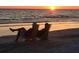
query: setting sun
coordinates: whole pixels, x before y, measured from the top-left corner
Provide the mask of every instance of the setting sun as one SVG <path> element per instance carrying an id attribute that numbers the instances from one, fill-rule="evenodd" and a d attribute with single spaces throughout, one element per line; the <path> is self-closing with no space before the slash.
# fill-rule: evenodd
<path id="1" fill-rule="evenodd" d="M 56 13 L 56 6 L 49 6 L 49 13 L 54 14 Z"/>
<path id="2" fill-rule="evenodd" d="M 49 6 L 49 9 L 54 10 L 57 8 L 54 6 Z"/>

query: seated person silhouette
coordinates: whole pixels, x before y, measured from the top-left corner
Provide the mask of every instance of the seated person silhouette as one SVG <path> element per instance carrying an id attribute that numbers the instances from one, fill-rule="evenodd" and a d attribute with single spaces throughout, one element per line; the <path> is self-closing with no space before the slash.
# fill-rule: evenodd
<path id="1" fill-rule="evenodd" d="M 16 40 L 14 41 L 18 42 L 19 37 L 21 36 L 21 37 L 26 39 L 26 41 L 29 41 L 30 39 L 35 40 L 35 38 L 37 34 L 39 25 L 35 23 L 33 23 L 32 26 L 33 27 L 28 30 L 27 31 L 24 27 L 16 29 L 9 28 L 12 32 L 17 31 L 18 31 Z"/>
<path id="2" fill-rule="evenodd" d="M 46 23 L 45 25 L 45 29 L 44 27 L 43 29 L 38 31 L 37 37 L 41 40 L 48 40 L 48 36 L 49 30 L 51 26 L 51 24 Z"/>

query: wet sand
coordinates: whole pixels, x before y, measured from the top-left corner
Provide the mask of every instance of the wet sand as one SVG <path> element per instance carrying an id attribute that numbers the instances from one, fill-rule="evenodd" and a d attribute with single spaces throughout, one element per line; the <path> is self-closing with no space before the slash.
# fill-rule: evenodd
<path id="1" fill-rule="evenodd" d="M 0 24 L 0 36 L 13 35 L 17 34 L 15 33 L 17 32 L 12 32 L 8 29 L 11 28 L 16 28 L 25 27 L 27 31 L 30 27 L 31 29 L 32 24 L 31 26 L 31 23 L 16 23 L 14 24 Z M 66 29 L 75 28 L 79 28 L 79 22 L 50 22 L 51 26 L 50 31 L 53 31 Z M 44 28 L 44 23 L 40 23 L 40 25 L 39 30 L 43 28 Z"/>

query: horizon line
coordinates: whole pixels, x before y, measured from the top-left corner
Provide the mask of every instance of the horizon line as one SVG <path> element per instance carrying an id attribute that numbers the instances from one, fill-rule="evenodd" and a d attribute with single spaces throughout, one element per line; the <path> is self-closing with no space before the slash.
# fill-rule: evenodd
<path id="1" fill-rule="evenodd" d="M 48 7 L 53 7 L 51 6 L 0 6 L 0 9 L 51 9 Z M 52 6 L 56 8 L 54 9 L 79 9 L 79 6 Z"/>

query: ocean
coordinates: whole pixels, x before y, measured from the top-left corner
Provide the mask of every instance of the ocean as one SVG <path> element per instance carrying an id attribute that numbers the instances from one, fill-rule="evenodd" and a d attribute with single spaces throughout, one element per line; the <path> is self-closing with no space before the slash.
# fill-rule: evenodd
<path id="1" fill-rule="evenodd" d="M 79 22 L 79 10 L 60 10 L 52 11 L 52 13 L 50 13 L 50 10 L 42 9 L 43 10 L 33 9 L 0 9 L 0 24 L 11 23 L 22 23 L 35 22 L 71 22 L 69 21 L 75 22 Z"/>

